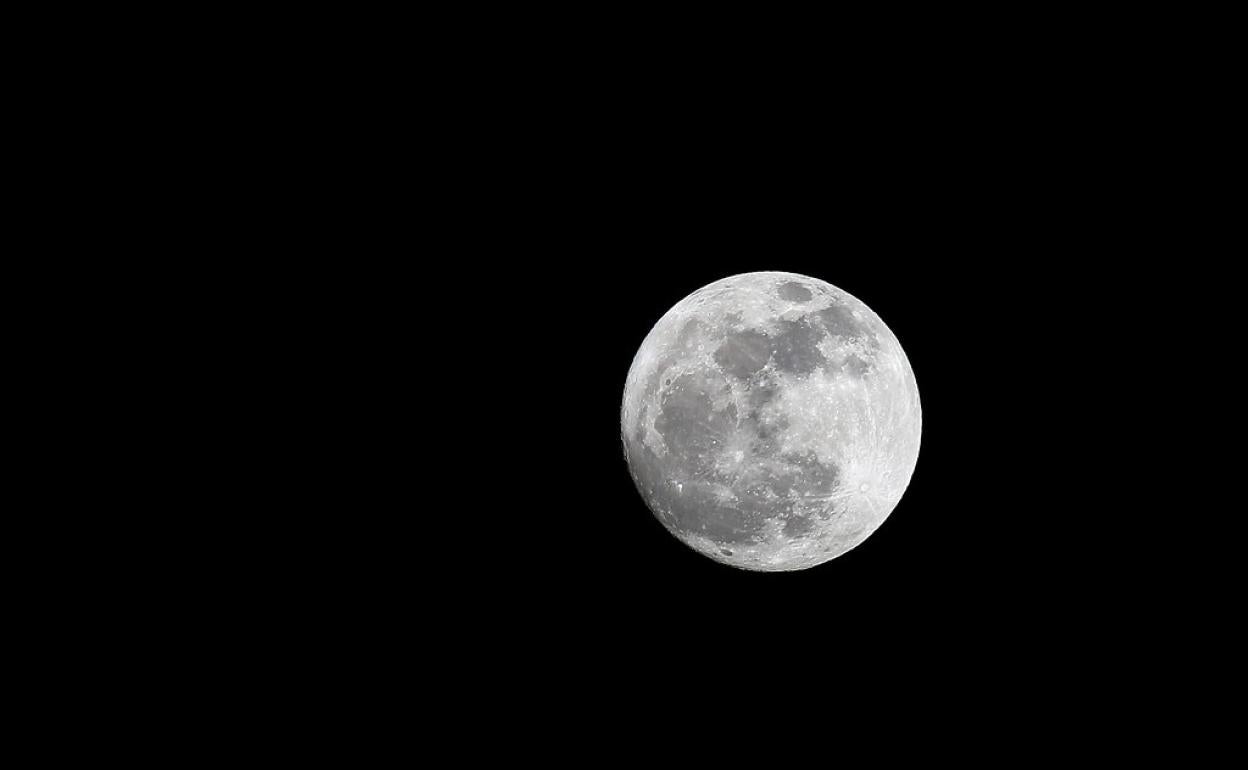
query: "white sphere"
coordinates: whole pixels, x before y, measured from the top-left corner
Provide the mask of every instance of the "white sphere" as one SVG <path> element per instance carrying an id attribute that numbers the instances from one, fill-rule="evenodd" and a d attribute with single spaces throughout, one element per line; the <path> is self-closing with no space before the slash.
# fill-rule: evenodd
<path id="1" fill-rule="evenodd" d="M 913 474 L 920 446 L 921 408 L 913 371 L 896 337 L 866 304 L 824 281 L 792 273 L 762 272 L 726 277 L 692 293 L 662 317 L 642 343 L 627 376 L 621 418 L 624 447 L 633 478 L 647 505 L 672 534 L 694 549 L 722 563 L 753 570 L 797 570 L 823 563 L 853 548 L 874 531 L 897 505 Z"/>

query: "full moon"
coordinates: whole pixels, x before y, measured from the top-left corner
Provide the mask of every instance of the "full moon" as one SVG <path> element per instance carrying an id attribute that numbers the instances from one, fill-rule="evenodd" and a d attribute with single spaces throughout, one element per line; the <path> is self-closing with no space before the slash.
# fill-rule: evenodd
<path id="1" fill-rule="evenodd" d="M 821 280 L 793 273 L 757 272 L 723 278 L 692 293 L 664 314 L 645 338 L 628 372 L 621 413 L 623 446 L 635 484 L 652 512 L 678 540 L 718 562 L 749 570 L 784 571 L 804 569 L 829 561 L 863 542 L 895 508 L 912 478 L 920 447 L 921 407 L 913 370 L 894 334 L 864 302 Z"/>

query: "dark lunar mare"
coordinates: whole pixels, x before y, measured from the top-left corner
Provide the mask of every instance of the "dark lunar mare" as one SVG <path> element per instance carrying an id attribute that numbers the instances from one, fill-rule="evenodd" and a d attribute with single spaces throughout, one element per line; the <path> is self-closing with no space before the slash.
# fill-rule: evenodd
<path id="1" fill-rule="evenodd" d="M 751 329 L 729 333 L 722 344 L 716 349 L 713 358 L 722 371 L 741 380 L 747 380 L 766 366 L 771 354 L 770 340 L 761 332 Z"/>
<path id="2" fill-rule="evenodd" d="M 813 532 L 816 518 L 827 520 L 832 514 L 826 510 L 816 515 L 795 511 L 796 506 L 803 501 L 825 498 L 837 489 L 837 467 L 821 464 L 811 455 L 786 455 L 769 464 L 762 464 L 760 472 L 732 486 L 737 499 L 729 501 L 718 496 L 714 484 L 729 481 L 712 473 L 708 479 L 688 478 L 671 472 L 670 467 L 689 467 L 687 460 L 675 457 L 660 458 L 642 442 L 639 433 L 628 445 L 629 458 L 638 486 L 664 524 L 679 534 L 704 536 L 721 545 L 747 545 L 761 542 L 768 520 L 783 520 L 783 534 L 791 538 L 803 537 Z"/>
<path id="3" fill-rule="evenodd" d="M 700 534 L 722 545 L 756 544 L 762 540 L 767 521 L 780 519 L 784 536 L 797 539 L 811 534 L 818 519 L 830 518 L 830 506 L 819 506 L 816 501 L 828 499 L 838 487 L 839 468 L 819 462 L 812 453 L 779 456 L 778 436 L 790 426 L 784 416 L 768 416 L 766 408 L 782 391 L 776 373 L 807 377 L 822 369 L 830 374 L 843 371 L 855 377 L 867 376 L 872 366 L 855 353 L 834 364 L 817 347 L 826 336 L 877 344 L 874 335 L 854 318 L 850 309 L 839 304 L 790 320 L 779 320 L 770 334 L 754 328 L 715 334 L 697 319 L 688 320 L 677 335 L 675 348 L 661 360 L 645 391 L 649 398 L 663 391 L 654 424 L 668 451 L 660 458 L 643 441 L 640 431 L 628 443 L 629 458 L 640 488 L 651 501 L 664 524 L 680 534 Z M 712 357 L 718 370 L 672 375 L 670 367 L 693 353 L 698 344 L 718 339 Z M 746 434 L 749 458 L 747 467 L 736 474 L 717 470 L 733 434 Z M 778 286 L 777 295 L 791 302 L 809 301 L 813 296 L 804 286 L 791 282 Z M 746 384 L 745 412 L 739 414 L 729 397 L 728 378 Z M 725 499 L 720 493 L 725 487 L 731 489 L 736 500 Z M 728 320 L 739 324 L 739 314 Z M 812 503 L 797 510 L 799 502 Z"/>
<path id="4" fill-rule="evenodd" d="M 679 376 L 665 392 L 661 409 L 655 420 L 655 429 L 662 436 L 676 465 L 672 470 L 678 471 L 686 478 L 704 477 L 711 472 L 716 454 L 736 426 L 736 408 L 731 404 L 720 410 L 715 410 L 710 393 L 717 389 L 726 390 L 726 383 L 716 382 L 704 375 L 691 373 Z"/>
<path id="5" fill-rule="evenodd" d="M 843 363 L 835 364 L 827 360 L 817 346 L 824 338 L 830 336 L 848 341 L 863 340 L 873 349 L 878 348 L 878 341 L 874 334 L 854 318 L 849 308 L 836 303 L 827 308 L 804 315 L 795 320 L 779 320 L 775 330 L 768 334 L 753 328 L 728 332 L 714 352 L 714 361 L 725 374 L 747 382 L 772 361 L 779 371 L 807 377 L 820 368 L 832 375 L 845 370 L 852 376 L 860 378 L 869 374 L 871 366 L 859 356 L 849 355 Z M 802 296 L 796 290 L 804 291 L 806 300 L 811 296 L 800 284 L 783 284 L 779 291 L 788 299 Z M 734 314 L 735 323 L 739 323 L 740 315 Z M 785 292 L 786 285 L 794 288 Z"/>
<path id="6" fill-rule="evenodd" d="M 675 517 L 674 528 L 681 532 L 691 534 L 700 534 L 722 545 L 739 545 L 756 543 L 761 541 L 765 524 L 770 516 L 768 511 L 757 505 L 720 499 L 709 484 L 694 482 L 679 493 L 671 497 L 671 508 Z"/>
<path id="7" fill-rule="evenodd" d="M 762 542 L 768 521 L 780 519 L 785 536 L 796 539 L 812 533 L 816 522 L 809 513 L 795 510 L 797 504 L 812 497 L 823 498 L 835 488 L 838 469 L 821 464 L 812 453 L 779 455 L 778 435 L 789 426 L 787 417 L 765 417 L 761 408 L 779 395 L 779 385 L 766 377 L 757 382 L 758 388 L 749 390 L 751 411 L 739 418 L 734 403 L 715 410 L 715 395 L 725 399 L 726 382 L 716 376 L 701 372 L 680 375 L 666 388 L 654 429 L 663 437 L 667 452 L 660 458 L 643 442 L 640 431 L 629 444 L 630 460 L 640 489 L 653 502 L 663 523 L 677 533 L 702 535 L 721 545 L 744 545 Z M 730 472 L 717 469 L 717 462 L 723 459 L 728 449 L 729 438 L 734 432 L 739 436 L 735 447 L 747 446 L 750 459 Z M 736 499 L 726 499 L 721 493 L 730 488 Z M 741 443 L 742 433 L 749 441 Z"/>
<path id="8" fill-rule="evenodd" d="M 878 348 L 878 340 L 873 332 L 855 319 L 850 308 L 836 303 L 824 309 L 811 314 L 816 317 L 828 334 L 848 340 L 865 339 L 872 348 Z"/>
<path id="9" fill-rule="evenodd" d="M 816 345 L 825 337 L 825 332 L 811 325 L 806 316 L 795 321 L 778 321 L 779 331 L 771 340 L 772 354 L 776 365 L 779 370 L 800 375 L 809 375 L 828 362 Z"/>
<path id="10" fill-rule="evenodd" d="M 790 281 L 782 284 L 777 288 L 777 296 L 785 300 L 795 302 L 808 302 L 813 296 L 809 289 L 798 283 Z"/>

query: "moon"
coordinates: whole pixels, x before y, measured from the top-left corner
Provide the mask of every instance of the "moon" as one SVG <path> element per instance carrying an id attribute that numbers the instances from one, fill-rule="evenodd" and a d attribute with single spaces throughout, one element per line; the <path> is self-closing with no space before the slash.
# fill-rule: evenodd
<path id="1" fill-rule="evenodd" d="M 832 560 L 865 540 L 895 508 L 911 480 L 919 453 L 922 417 L 915 375 L 898 340 L 876 313 L 850 294 L 822 280 L 787 272 L 757 272 L 726 277 L 694 292 L 672 307 L 647 334 L 630 367 L 623 395 L 621 426 L 625 454 L 635 485 L 653 514 L 682 543 L 716 561 L 748 570 L 787 571 L 804 569 Z"/>

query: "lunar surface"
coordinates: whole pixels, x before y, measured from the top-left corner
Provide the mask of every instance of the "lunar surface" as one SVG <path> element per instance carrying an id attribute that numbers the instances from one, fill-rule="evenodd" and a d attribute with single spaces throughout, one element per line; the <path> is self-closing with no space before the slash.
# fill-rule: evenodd
<path id="1" fill-rule="evenodd" d="M 792 273 L 762 272 L 733 276 L 713 283 L 684 298 L 658 321 L 639 349 L 628 373 L 621 415 L 623 445 L 636 486 L 653 513 L 671 533 L 691 548 L 717 561 L 744 569 L 773 571 L 805 569 L 833 559 L 865 540 L 894 509 L 911 479 L 920 447 L 921 409 L 914 375 L 899 342 L 880 318 L 861 301 L 824 281 Z"/>

